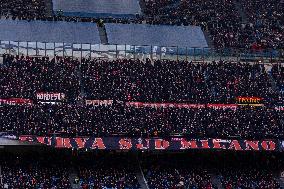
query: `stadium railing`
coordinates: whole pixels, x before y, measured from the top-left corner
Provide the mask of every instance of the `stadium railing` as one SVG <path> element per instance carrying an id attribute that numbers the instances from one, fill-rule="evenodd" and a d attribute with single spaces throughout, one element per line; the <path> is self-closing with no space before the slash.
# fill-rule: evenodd
<path id="1" fill-rule="evenodd" d="M 284 62 L 284 49 L 251 50 L 243 49 L 226 49 L 218 50 L 211 48 L 187 48 L 175 46 L 168 47 L 131 45 L 116 45 L 94 44 L 80 44 L 60 43 L 38 42 L 30 42 L 8 41 L 0 41 L 0 55 L 4 54 L 8 54 L 30 56 L 47 56 L 52 57 L 56 56 L 65 57 L 72 57 L 80 59 L 85 58 L 115 59 L 119 58 L 136 59 L 144 59 L 148 58 L 153 60 L 162 59 L 183 60 L 197 62 L 203 62 L 217 60 L 223 60 L 249 62 L 278 63 Z"/>

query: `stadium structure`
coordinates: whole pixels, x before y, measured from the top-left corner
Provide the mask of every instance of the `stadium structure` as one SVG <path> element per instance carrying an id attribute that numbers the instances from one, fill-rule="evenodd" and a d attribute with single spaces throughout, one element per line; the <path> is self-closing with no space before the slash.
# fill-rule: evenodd
<path id="1" fill-rule="evenodd" d="M 0 189 L 284 189 L 284 184 L 284 102 L 284 0 L 74 0 L 0 0 L 0 184 Z"/>

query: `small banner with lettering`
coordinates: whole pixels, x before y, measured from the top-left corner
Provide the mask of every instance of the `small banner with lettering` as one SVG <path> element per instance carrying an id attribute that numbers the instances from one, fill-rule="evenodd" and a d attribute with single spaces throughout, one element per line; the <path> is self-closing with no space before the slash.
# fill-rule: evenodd
<path id="1" fill-rule="evenodd" d="M 41 92 L 36 94 L 37 100 L 40 103 L 45 104 L 43 103 L 52 104 L 57 104 L 62 103 L 65 99 L 65 94 L 63 93 L 49 93 Z"/>
<path id="2" fill-rule="evenodd" d="M 264 106 L 263 102 L 263 98 L 257 97 L 238 97 L 236 98 L 236 102 L 238 105 L 245 106 Z"/>
<path id="3" fill-rule="evenodd" d="M 17 98 L 11 98 L 7 99 L 0 99 L 0 105 L 4 104 L 9 105 L 32 105 L 33 103 L 33 101 L 29 99 Z"/>
<path id="4" fill-rule="evenodd" d="M 97 138 L 91 137 L 87 138 L 83 137 L 77 138 L 47 137 L 27 136 L 20 136 L 19 139 L 21 141 L 26 141 L 39 143 L 57 148 L 91 149 L 112 150 L 171 150 L 176 151 L 180 150 L 197 149 L 227 150 L 244 151 L 279 151 L 281 147 L 278 141 L 274 140 L 240 140 L 234 139 L 230 140 L 214 139 L 199 139 L 173 138 L 161 139 L 163 138 L 140 138 L 118 137 L 103 137 Z"/>
<path id="5" fill-rule="evenodd" d="M 280 106 L 276 106 L 274 107 L 276 111 L 284 111 L 284 106 L 282 105 L 278 105 Z"/>
<path id="6" fill-rule="evenodd" d="M 193 108 L 193 109 L 197 108 L 197 109 L 201 108 L 205 108 L 205 105 L 203 104 L 196 104 L 180 103 L 152 103 L 136 102 L 125 102 L 126 106 L 130 106 L 138 108 L 143 108 L 147 107 L 154 108 Z"/>
<path id="7" fill-rule="evenodd" d="M 88 106 L 92 105 L 93 106 L 108 106 L 113 104 L 113 100 L 86 100 L 85 104 Z"/>

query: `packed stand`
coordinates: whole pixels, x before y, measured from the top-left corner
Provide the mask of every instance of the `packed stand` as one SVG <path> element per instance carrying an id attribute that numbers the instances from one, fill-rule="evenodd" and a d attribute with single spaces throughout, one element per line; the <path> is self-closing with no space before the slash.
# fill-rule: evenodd
<path id="1" fill-rule="evenodd" d="M 7 55 L 4 56 L 3 65 L 0 66 L 0 98 L 25 98 L 36 99 L 36 93 L 46 92 L 61 93 L 65 93 L 67 100 L 74 100 L 78 97 L 80 88 L 79 79 L 77 73 L 79 63 L 77 60 L 58 58 L 49 59 L 48 57 L 36 58 L 32 57 L 16 56 L 16 57 Z"/>
<path id="2" fill-rule="evenodd" d="M 15 18 L 26 20 L 37 18 L 38 19 L 42 19 L 46 17 L 46 6 L 44 0 L 1 0 L 0 7 L 0 16 L 2 16 L 2 15 L 7 17 L 12 16 L 13 19 L 17 19 Z"/>
<path id="3" fill-rule="evenodd" d="M 89 158 L 79 162 L 77 166 L 78 170 L 78 176 L 79 184 L 82 189 L 108 188 L 131 189 L 139 189 L 140 185 L 135 174 L 133 164 L 135 163 L 130 161 L 130 158 L 126 157 L 113 156 L 109 155 L 111 156 L 95 157 Z"/>
<path id="4" fill-rule="evenodd" d="M 177 188 L 200 189 L 213 189 L 217 187 L 212 184 L 211 178 L 207 170 L 203 168 L 201 164 L 197 165 L 187 161 L 187 158 L 180 159 L 176 158 L 168 158 L 167 156 L 158 158 L 154 156 L 154 157 L 145 158 L 143 162 L 143 166 L 145 178 L 150 189 L 172 189 Z"/>
<path id="5" fill-rule="evenodd" d="M 169 1 L 170 5 L 162 3 L 164 1 L 154 0 L 145 0 L 146 8 L 144 9 L 144 13 L 149 16 L 154 18 L 147 22 L 157 24 L 161 24 L 188 25 L 197 25 L 201 26 L 205 30 L 209 30 L 212 36 L 213 41 L 215 49 L 221 49 L 225 47 L 229 47 L 242 48 L 246 47 L 246 36 L 241 34 L 243 33 L 241 26 L 241 18 L 238 12 L 235 8 L 234 2 L 231 0 L 217 0 L 203 1 L 193 0 Z"/>
<path id="6" fill-rule="evenodd" d="M 41 105 L 35 101 L 33 105 L 1 105 L 0 110 L 1 133 L 10 131 L 17 135 L 51 135 L 55 133 L 70 136 L 104 136 L 118 134 L 130 136 L 162 136 L 176 134 L 181 134 L 193 137 L 229 137 L 233 136 L 247 138 L 283 138 L 282 113 L 275 110 L 272 105 L 280 97 L 272 89 L 271 82 L 264 66 L 260 64 L 245 64 L 225 62 L 221 61 L 203 64 L 195 64 L 188 62 L 166 61 L 142 62 L 138 60 L 89 60 L 83 59 L 80 67 L 77 60 L 54 58 L 56 59 L 4 56 L 4 63 L 0 68 L 0 98 L 28 98 L 35 99 L 36 92 L 61 92 L 67 95 L 67 101 L 54 105 Z M 214 103 L 235 104 L 238 96 L 264 98 L 263 102 L 266 107 L 240 107 L 236 109 L 192 108 L 180 108 L 174 107 L 166 108 L 138 107 L 129 106 L 127 102 L 201 104 Z M 113 100 L 113 104 L 105 106 L 99 106 L 85 105 L 84 100 Z M 281 84 L 281 68 L 274 65 L 272 69 L 272 74 L 276 81 Z M 82 71 L 82 81 L 79 79 Z"/>
<path id="7" fill-rule="evenodd" d="M 276 83 L 280 93 L 280 97 L 279 102 L 283 101 L 284 97 L 284 66 L 280 64 L 275 64 L 272 66 L 271 73 L 273 78 Z"/>
<path id="8" fill-rule="evenodd" d="M 216 49 L 235 48 L 239 49 L 242 48 L 254 50 L 275 49 L 279 49 L 283 48 L 283 33 L 282 31 L 284 26 L 283 15 L 284 3 L 280 0 L 263 0 L 257 1 L 251 0 L 247 1 L 219 0 L 202 1 L 194 0 L 168 1 L 165 3 L 159 0 L 144 0 L 145 5 L 144 12 L 147 16 L 151 17 L 148 22 L 151 23 L 161 24 L 188 25 L 199 25 L 205 30 L 209 30 L 213 40 L 214 46 Z M 239 2 L 242 10 L 237 9 Z M 244 11 L 244 15 L 240 13 Z"/>
<path id="9" fill-rule="evenodd" d="M 267 71 L 263 64 L 246 64 L 234 63 L 221 61 L 219 62 L 213 62 L 212 64 L 208 64 L 205 70 L 205 79 L 211 93 L 212 101 L 219 102 L 235 103 L 236 97 L 247 97 L 251 96 L 264 98 L 267 103 L 274 103 L 274 101 L 278 96 L 277 91 L 274 91 Z"/>
<path id="10" fill-rule="evenodd" d="M 130 107 L 119 104 L 114 105 L 90 107 L 70 105 L 35 105 L 31 106 L 19 105 L 12 106 L 8 105 L 4 105 L 0 107 L 0 123 L 2 126 L 0 132 L 10 132 L 16 135 L 33 135 L 44 136 L 56 134 L 60 134 L 60 136 L 112 136 L 117 134 L 127 136 L 171 136 L 177 134 L 190 137 L 201 138 L 226 138 L 231 137 L 260 139 L 263 138 L 283 138 L 283 129 L 281 121 L 282 117 L 282 113 L 272 109 L 261 107 L 249 108 L 251 107 L 239 108 L 237 110 L 205 108 L 198 109 L 184 108 L 142 108 Z"/>
<path id="11" fill-rule="evenodd" d="M 250 37 L 254 44 L 253 43 L 254 48 L 263 49 L 271 48 L 274 49 L 284 49 L 284 36 L 283 32 L 284 26 L 284 2 L 281 0 L 262 0 L 254 1 L 252 0 L 248 1 L 244 0 L 240 0 L 242 6 L 248 19 L 249 24 L 247 24 L 247 28 L 253 31 Z"/>
<path id="12" fill-rule="evenodd" d="M 199 103 L 235 103 L 235 99 L 240 96 L 251 97 L 259 97 L 263 98 L 268 102 L 272 102 L 276 95 L 272 88 L 270 80 L 263 64 L 251 64 L 235 63 L 223 61 L 201 64 L 194 64 L 190 62 L 180 61 L 181 62 L 167 60 L 147 61 L 145 63 L 138 60 L 125 60 L 118 60 L 109 61 L 101 60 L 84 60 L 82 64 L 83 82 L 86 94 L 86 98 L 90 99 L 111 100 L 131 101 L 146 102 L 176 102 Z"/>
<path id="13" fill-rule="evenodd" d="M 254 169 L 247 170 L 243 169 L 245 170 L 225 170 L 221 178 L 221 180 L 222 184 L 225 189 L 244 188 L 250 188 L 269 189 L 280 189 L 280 186 L 273 175 L 269 172 L 264 170 L 260 170 Z"/>
<path id="14" fill-rule="evenodd" d="M 235 103 L 236 97 L 244 96 L 247 97 L 258 97 L 263 98 L 265 103 L 273 103 L 273 99 L 277 99 L 277 91 L 274 91 L 267 71 L 263 64 L 234 63 L 225 61 L 214 62 L 202 64 L 193 64 L 192 62 L 163 60 L 149 61 L 151 60 L 144 61 L 123 59 L 119 60 L 95 60 L 83 59 L 81 65 L 78 60 L 72 60 L 68 58 L 58 58 L 50 59 L 45 57 L 41 58 L 4 56 L 4 64 L 0 66 L 0 98 L 23 98 L 36 99 L 36 94 L 41 92 L 52 93 L 64 93 L 68 102 L 73 102 L 83 96 L 87 99 L 92 100 L 111 100 L 141 102 L 168 102 L 191 103 Z M 281 69 L 274 65 L 272 69 L 274 79 L 279 82 L 279 73 Z M 80 71 L 82 75 L 82 81 L 80 81 Z M 83 88 L 84 94 L 81 93 Z"/>
<path id="15" fill-rule="evenodd" d="M 145 9 L 143 10 L 146 15 L 153 18 L 157 16 L 168 16 L 167 7 L 170 10 L 172 8 L 177 4 L 179 4 L 179 2 L 175 0 L 142 0 L 142 2 L 145 6 L 144 7 Z M 171 12 L 170 13 L 171 15 Z"/>
<path id="16" fill-rule="evenodd" d="M 85 60 L 82 64 L 83 81 L 86 94 L 88 99 L 98 99 L 105 100 L 110 99 L 126 101 L 157 102 L 194 102 L 205 103 L 209 98 L 203 74 L 203 65 L 195 65 L 187 62 L 165 61 L 156 61 L 152 64 L 149 60 L 145 63 L 138 60 L 125 60 L 116 60 L 112 61 L 96 60 L 93 61 Z"/>
<path id="17" fill-rule="evenodd" d="M 207 173 L 199 170 L 192 170 L 184 168 L 171 167 L 163 167 L 163 165 L 159 165 L 156 167 L 151 167 L 151 168 L 148 172 L 146 178 L 148 182 L 149 188 L 150 189 L 163 189 L 184 188 L 213 189 L 212 184 L 210 180 L 210 178 Z"/>
<path id="18" fill-rule="evenodd" d="M 60 164 L 56 162 L 55 158 L 50 156 L 46 156 L 42 159 L 38 158 L 35 153 L 27 156 L 16 156 L 13 154 L 8 155 L 10 156 L 5 155 L 1 156 L 1 162 L 2 184 L 1 188 L 6 189 L 21 189 L 25 188 L 34 189 L 51 189 L 55 188 L 60 189 L 71 189 L 67 167 L 62 166 L 62 161 Z"/>
<path id="19" fill-rule="evenodd" d="M 244 189 L 249 189 L 253 188 L 258 189 L 280 189 L 279 177 L 282 169 L 283 171 L 283 161 L 281 156 L 264 154 L 259 155 L 254 153 L 252 154 L 246 154 L 238 155 L 236 152 L 231 158 L 231 162 L 226 159 L 226 156 L 219 160 L 223 162 L 219 168 L 219 178 L 222 184 L 225 189 L 237 189 L 235 188 Z"/>
<path id="20" fill-rule="evenodd" d="M 281 189 L 279 181 L 281 171 L 283 171 L 283 154 L 260 153 L 250 152 L 243 153 L 231 151 L 226 152 L 206 151 L 189 151 L 191 152 L 179 153 L 173 153 L 148 155 L 147 153 L 143 154 L 141 163 L 148 185 L 150 189 L 171 189 L 178 188 L 201 189 L 211 189 L 215 188 L 234 189 Z"/>

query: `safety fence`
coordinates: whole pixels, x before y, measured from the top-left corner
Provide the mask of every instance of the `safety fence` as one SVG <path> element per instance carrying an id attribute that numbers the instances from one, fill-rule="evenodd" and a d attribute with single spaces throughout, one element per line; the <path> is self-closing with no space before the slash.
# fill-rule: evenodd
<path id="1" fill-rule="evenodd" d="M 57 56 L 64 57 L 72 57 L 80 59 L 85 58 L 117 59 L 117 58 L 140 59 L 144 59 L 148 58 L 154 60 L 161 59 L 182 60 L 200 62 L 218 60 L 239 61 L 271 63 L 284 62 L 284 49 L 274 50 L 275 49 L 261 50 L 231 49 L 218 50 L 210 48 L 181 48 L 177 46 L 159 47 L 161 46 L 148 46 L 126 45 L 116 45 L 94 44 L 80 44 L 60 43 L 38 42 L 30 42 L 8 41 L 0 41 L 0 55 L 7 54 L 30 56 L 46 56 L 53 57 Z"/>

